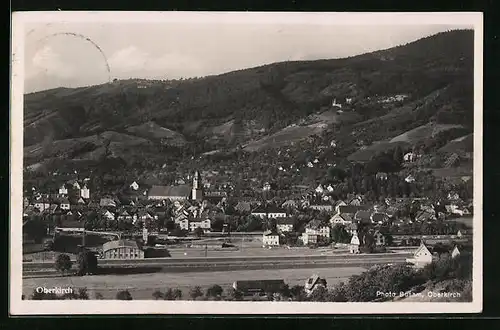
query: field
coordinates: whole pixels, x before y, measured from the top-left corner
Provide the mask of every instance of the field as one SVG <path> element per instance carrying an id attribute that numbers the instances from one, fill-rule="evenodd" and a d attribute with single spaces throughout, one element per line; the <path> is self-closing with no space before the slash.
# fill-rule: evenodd
<path id="1" fill-rule="evenodd" d="M 366 269 L 359 267 L 347 267 L 345 268 L 288 269 L 276 270 L 249 270 L 205 272 L 173 273 L 161 273 L 130 275 L 108 275 L 77 277 L 63 277 L 29 278 L 23 279 L 23 294 L 29 296 L 35 288 L 40 286 L 49 288 L 54 287 L 68 287 L 77 288 L 86 287 L 92 299 L 97 291 L 106 299 L 114 299 L 118 291 L 126 289 L 130 291 L 134 299 L 152 299 L 152 293 L 156 290 L 164 291 L 168 288 L 180 288 L 183 292 L 183 297 L 188 298 L 189 289 L 198 285 L 204 290 L 210 286 L 216 284 L 221 285 L 225 291 L 237 280 L 283 279 L 290 286 L 303 284 L 314 273 L 326 279 L 328 286 L 347 280 L 350 276 L 359 274 Z"/>
<path id="2" fill-rule="evenodd" d="M 462 128 L 462 125 L 434 124 L 428 124 L 416 128 L 397 136 L 393 138 L 390 142 L 406 142 L 411 144 L 415 144 L 439 133 L 448 130 L 458 128 Z"/>
<path id="3" fill-rule="evenodd" d="M 393 142 L 381 141 L 383 142 L 376 143 L 359 150 L 348 156 L 348 160 L 353 161 L 363 162 L 367 162 L 371 160 L 375 156 L 379 154 L 387 151 L 394 150 L 398 146 L 402 146 L 400 147 L 405 148 L 409 145 L 403 141 Z"/>

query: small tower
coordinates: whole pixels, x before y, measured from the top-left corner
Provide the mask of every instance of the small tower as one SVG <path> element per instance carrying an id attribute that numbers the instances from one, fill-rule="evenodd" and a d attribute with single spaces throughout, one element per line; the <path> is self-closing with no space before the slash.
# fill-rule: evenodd
<path id="1" fill-rule="evenodd" d="M 194 177 L 193 177 L 192 196 L 192 200 L 201 201 L 203 198 L 203 192 L 201 186 L 201 182 L 200 175 L 198 171 L 196 171 Z"/>

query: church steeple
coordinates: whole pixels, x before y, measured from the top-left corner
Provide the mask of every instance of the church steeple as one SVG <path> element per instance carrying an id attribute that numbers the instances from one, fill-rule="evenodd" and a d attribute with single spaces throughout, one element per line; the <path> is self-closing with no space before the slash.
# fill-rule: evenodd
<path id="1" fill-rule="evenodd" d="M 193 176 L 192 195 L 192 199 L 194 200 L 201 201 L 203 198 L 203 192 L 201 186 L 201 179 L 200 175 L 198 171 L 196 171 L 194 177 Z"/>

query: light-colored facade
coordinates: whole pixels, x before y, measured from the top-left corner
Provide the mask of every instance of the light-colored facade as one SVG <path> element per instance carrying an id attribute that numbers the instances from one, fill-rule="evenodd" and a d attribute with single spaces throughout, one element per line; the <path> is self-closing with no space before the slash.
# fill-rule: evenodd
<path id="1" fill-rule="evenodd" d="M 90 189 L 88 187 L 84 186 L 84 187 L 80 189 L 80 196 L 85 199 L 90 199 Z"/>
<path id="2" fill-rule="evenodd" d="M 269 233 L 263 235 L 263 245 L 264 247 L 275 246 L 279 246 L 280 244 L 279 239 L 279 235 L 275 233 Z"/>
<path id="3" fill-rule="evenodd" d="M 286 223 L 276 224 L 277 231 L 282 232 L 292 232 L 293 230 L 293 224 Z"/>
<path id="4" fill-rule="evenodd" d="M 189 222 L 189 228 L 192 232 L 193 231 L 197 228 L 201 228 L 204 230 L 210 230 L 211 228 L 211 223 L 210 219 L 206 219 L 198 221 L 193 221 Z"/>
<path id="5" fill-rule="evenodd" d="M 360 249 L 359 251 L 360 246 L 360 242 L 359 237 L 358 238 L 356 231 L 351 238 L 350 247 L 350 253 L 356 254 L 354 253 L 360 253 Z"/>
<path id="6" fill-rule="evenodd" d="M 302 243 L 305 245 L 314 244 L 316 244 L 318 239 L 318 235 L 316 234 L 312 234 L 304 232 L 301 236 Z"/>
<path id="7" fill-rule="evenodd" d="M 429 264 L 433 262 L 436 259 L 424 243 L 423 245 L 423 242 L 415 252 L 412 258 L 410 258 L 406 259 L 407 262 L 413 264 L 415 267 L 420 268 L 424 267 Z"/>
<path id="8" fill-rule="evenodd" d="M 123 240 L 118 240 L 116 241 L 112 241 L 108 242 L 103 245 L 103 259 L 144 259 L 144 251 L 138 247 L 136 242 Z"/>
<path id="9" fill-rule="evenodd" d="M 305 232 L 307 234 L 313 235 L 317 235 L 323 237 L 330 238 L 330 236 L 331 230 L 329 226 L 321 226 L 317 228 L 310 228 L 306 227 Z"/>

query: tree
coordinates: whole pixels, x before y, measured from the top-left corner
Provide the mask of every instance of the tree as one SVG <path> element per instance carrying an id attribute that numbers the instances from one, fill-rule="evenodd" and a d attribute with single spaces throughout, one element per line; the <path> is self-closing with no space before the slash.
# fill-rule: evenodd
<path id="1" fill-rule="evenodd" d="M 116 299 L 119 300 L 133 300 L 132 296 L 128 290 L 123 290 L 119 292 L 118 292 L 116 296 Z"/>
<path id="2" fill-rule="evenodd" d="M 219 297 L 222 295 L 223 291 L 222 287 L 218 285 L 213 285 L 207 289 L 206 295 L 207 297 L 211 297 L 216 298 L 214 297 Z"/>
<path id="3" fill-rule="evenodd" d="M 78 291 L 78 299 L 83 300 L 88 300 L 89 298 L 89 297 L 88 293 L 87 288 L 83 287 L 85 288 L 79 288 Z"/>
<path id="4" fill-rule="evenodd" d="M 201 287 L 197 286 L 193 288 L 192 288 L 189 293 L 190 297 L 194 300 L 195 300 L 200 297 L 204 295 L 203 294 L 201 290 Z"/>
<path id="5" fill-rule="evenodd" d="M 79 251 L 77 260 L 78 264 L 78 274 L 82 276 L 82 275 L 93 274 L 97 272 L 98 264 L 96 255 L 92 252 L 88 250 L 85 248 L 81 248 L 80 253 Z"/>
<path id="6" fill-rule="evenodd" d="M 182 299 L 182 290 L 181 290 L 177 288 L 173 290 L 173 295 L 174 299 L 178 300 Z"/>
<path id="7" fill-rule="evenodd" d="M 72 262 L 70 258 L 67 254 L 59 254 L 56 259 L 55 264 L 55 266 L 56 270 L 57 270 L 64 274 L 71 269 L 72 265 Z"/>
<path id="8" fill-rule="evenodd" d="M 403 151 L 401 147 L 402 146 L 397 146 L 394 151 L 393 159 L 397 164 L 401 164 L 403 161 L 404 156 Z"/>
<path id="9" fill-rule="evenodd" d="M 237 301 L 239 301 L 243 299 L 243 293 L 240 291 L 233 288 L 230 288 L 227 292 L 227 294 L 228 300 Z"/>
<path id="10" fill-rule="evenodd" d="M 103 299 L 103 295 L 101 293 L 97 292 L 95 294 L 95 299 L 97 300 L 101 300 Z"/>
<path id="11" fill-rule="evenodd" d="M 336 224 L 332 229 L 332 239 L 334 242 L 343 243 L 349 243 L 351 239 L 351 235 L 346 230 L 344 225 L 340 224 Z"/>

